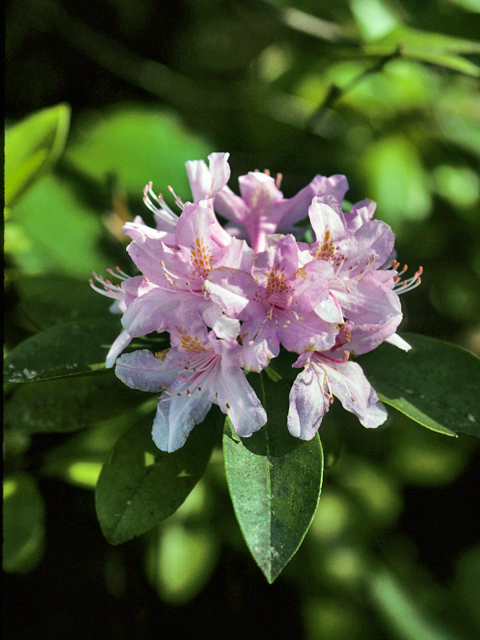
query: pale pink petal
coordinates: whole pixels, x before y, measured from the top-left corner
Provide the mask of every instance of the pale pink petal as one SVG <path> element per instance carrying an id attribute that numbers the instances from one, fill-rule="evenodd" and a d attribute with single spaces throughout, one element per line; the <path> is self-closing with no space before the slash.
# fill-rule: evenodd
<path id="1" fill-rule="evenodd" d="M 163 357 L 155 357 L 148 349 L 133 351 L 135 352 L 124 354 L 117 360 L 115 373 L 119 379 L 123 381 L 126 385 L 132 388 L 155 393 L 159 393 L 164 386 L 171 384 L 177 375 L 168 361 L 168 352 L 164 352 Z"/>
<path id="2" fill-rule="evenodd" d="M 152 435 L 154 442 L 159 449 L 170 453 L 179 449 L 184 445 L 189 434 L 193 428 L 204 420 L 210 408 L 212 403 L 207 394 L 203 393 L 195 397 L 184 395 L 159 400 L 157 411 L 153 424 Z"/>
<path id="3" fill-rule="evenodd" d="M 374 214 L 376 208 L 376 204 L 373 200 L 365 199 L 353 205 L 353 206 L 350 212 L 345 213 L 345 219 L 349 233 L 353 233 L 363 225 L 370 221 Z"/>
<path id="4" fill-rule="evenodd" d="M 412 349 L 412 346 L 397 334 L 395 333 L 385 340 L 385 341 L 405 351 L 408 351 Z"/>
<path id="5" fill-rule="evenodd" d="M 215 209 L 218 214 L 226 219 L 238 224 L 245 230 L 243 223 L 244 219 L 248 216 L 249 211 L 249 207 L 240 196 L 236 195 L 227 185 L 222 190 L 217 193 L 215 199 Z"/>
<path id="6" fill-rule="evenodd" d="M 209 168 L 203 160 L 189 161 L 185 163 L 194 201 L 200 200 L 212 197 L 226 185 L 230 177 L 230 168 L 228 163 L 229 153 L 217 152 L 209 155 Z"/>
<path id="7" fill-rule="evenodd" d="M 394 292 L 376 279 L 375 272 L 369 272 L 365 277 L 358 281 L 348 282 L 348 291 L 340 285 L 334 287 L 333 292 L 341 307 L 346 318 L 358 324 L 378 323 L 382 324 L 395 315 L 399 323 L 402 317 L 400 300 Z"/>
<path id="8" fill-rule="evenodd" d="M 306 218 L 308 214 L 308 208 L 315 196 L 322 197 L 328 195 L 332 195 L 341 203 L 348 189 L 348 185 L 346 177 L 342 175 L 335 175 L 328 178 L 324 176 L 316 175 L 312 182 L 301 190 L 293 197 L 277 204 L 275 215 L 279 222 L 279 227 L 278 231 L 286 232 L 293 225 L 301 220 Z"/>
<path id="9" fill-rule="evenodd" d="M 116 339 L 111 346 L 109 351 L 106 357 L 105 366 L 107 368 L 112 368 L 117 358 L 122 351 L 131 343 L 132 337 L 126 330 L 123 330 Z"/>
<path id="10" fill-rule="evenodd" d="M 340 209 L 338 202 L 333 199 L 315 197 L 308 210 L 309 218 L 316 237 L 316 241 L 319 245 L 318 250 L 320 258 L 324 253 L 331 254 L 330 244 L 334 248 L 335 244 L 347 236 L 347 230 L 343 214 Z M 317 245 L 314 243 L 313 248 Z"/>
<path id="11" fill-rule="evenodd" d="M 364 374 L 361 368 L 357 363 L 349 362 L 334 364 L 330 361 L 326 367 L 329 384 L 331 391 L 341 402 L 344 408 L 357 416 L 362 425 L 368 428 L 375 428 L 382 424 L 387 419 L 388 414 L 384 406 L 378 401 L 378 397 L 375 391 L 371 386 Z"/>
<path id="12" fill-rule="evenodd" d="M 179 310 L 179 302 L 178 297 L 173 293 L 167 292 L 159 288 L 155 288 L 134 301 L 129 307 L 122 318 L 122 324 L 131 336 L 138 337 L 143 336 L 155 331 L 162 332 L 166 330 L 170 324 L 169 319 L 175 317 L 174 312 Z"/>
<path id="13" fill-rule="evenodd" d="M 292 386 L 289 397 L 290 402 L 287 423 L 288 429 L 292 435 L 303 440 L 311 440 L 316 434 L 325 413 L 329 408 L 330 402 L 327 393 L 325 369 L 310 365 L 298 374 Z"/>
<path id="14" fill-rule="evenodd" d="M 212 387 L 211 398 L 213 393 L 215 397 L 214 401 L 224 413 L 228 415 L 237 434 L 242 437 L 246 437 L 258 430 L 267 422 L 267 415 L 260 401 L 249 383 L 241 367 L 229 370 L 223 369 L 221 374 L 217 376 L 215 383 Z"/>

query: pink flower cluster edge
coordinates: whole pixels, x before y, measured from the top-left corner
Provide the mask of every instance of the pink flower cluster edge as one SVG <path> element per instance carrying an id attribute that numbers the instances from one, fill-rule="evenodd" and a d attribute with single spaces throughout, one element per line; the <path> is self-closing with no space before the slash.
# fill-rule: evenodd
<path id="1" fill-rule="evenodd" d="M 193 427 L 204 419 L 213 402 L 229 417 L 237 434 L 246 438 L 266 424 L 267 414 L 248 381 L 246 372 L 263 370 L 282 348 L 299 355 L 293 366 L 300 369 L 290 391 L 287 426 L 291 434 L 306 441 L 314 437 L 334 396 L 368 428 L 378 427 L 386 420 L 387 412 L 359 366 L 350 357 L 368 352 L 387 341 L 406 351 L 411 347 L 395 333 L 402 319 L 399 294 L 420 284 L 421 268 L 406 281 L 394 257 L 394 235 L 387 223 L 372 219 L 376 204 L 368 199 L 357 203 L 346 213 L 340 207 L 349 185 L 344 175 L 317 176 L 292 198 L 285 198 L 280 190 L 281 175 L 275 179 L 267 172 L 251 172 L 239 178 L 239 196 L 226 185 L 230 177 L 229 153 L 212 153 L 208 165 L 202 159 L 185 163 L 194 201 L 184 203 L 170 188 L 180 212 L 179 216 L 146 184 L 143 201 L 154 214 L 156 229 L 150 227 L 139 217 L 123 226 L 131 241 L 126 250 L 142 275 L 130 277 L 118 269 L 108 271 L 119 279 L 119 285 L 94 274 L 98 284 L 90 283 L 96 291 L 115 299 L 110 311 L 122 314 L 123 330 L 107 354 L 106 367 L 115 366 L 116 375 L 129 387 L 160 394 L 152 437 L 159 448 L 170 453 L 182 447 Z M 146 349 L 120 355 L 133 339 L 154 332 L 169 332 L 171 348 L 155 354 Z M 312 242 L 301 241 L 306 229 L 295 224 L 309 217 Z M 228 221 L 224 229 L 219 222 L 216 213 Z"/>

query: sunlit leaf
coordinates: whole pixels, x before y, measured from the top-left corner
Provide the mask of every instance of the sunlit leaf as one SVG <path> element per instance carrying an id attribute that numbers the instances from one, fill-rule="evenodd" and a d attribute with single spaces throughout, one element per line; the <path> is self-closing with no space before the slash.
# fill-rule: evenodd
<path id="1" fill-rule="evenodd" d="M 431 201 L 429 180 L 417 150 L 406 137 L 399 135 L 393 135 L 382 138 L 373 144 L 366 152 L 363 164 L 370 187 L 371 196 L 378 204 L 378 210 L 381 214 L 381 219 L 390 224 L 401 234 L 402 221 L 407 220 L 423 220 L 429 215 L 431 208 Z"/>
<path id="2" fill-rule="evenodd" d="M 392 54 L 397 48 L 403 57 L 409 58 L 448 68 L 476 77 L 480 77 L 480 67 L 458 54 L 480 54 L 480 43 L 439 33 L 420 31 L 404 25 L 399 25 L 390 31 L 387 35 L 368 44 L 362 51 L 366 54 L 383 56 Z"/>
<path id="3" fill-rule="evenodd" d="M 449 435 L 463 433 L 480 437 L 480 405 L 478 401 L 478 391 L 480 387 L 480 360 L 471 353 L 456 345 L 432 338 L 413 334 L 401 334 L 413 348 L 407 353 L 391 345 L 385 343 L 373 351 L 362 356 L 358 360 L 382 401 L 394 407 L 415 421 L 432 430 Z"/>
<path id="4" fill-rule="evenodd" d="M 215 528 L 211 526 L 207 514 L 208 495 L 204 483 L 200 480 L 185 501 L 173 515 L 152 532 L 146 556 L 146 566 L 148 579 L 163 601 L 174 604 L 183 604 L 191 600 L 201 591 L 213 572 L 219 553 L 220 541 Z"/>
<path id="5" fill-rule="evenodd" d="M 41 559 L 43 551 L 45 530 L 44 523 L 44 507 L 43 500 L 35 480 L 24 472 L 5 476 L 3 483 L 3 569 L 8 572 L 24 573 L 33 569 Z"/>
<path id="6" fill-rule="evenodd" d="M 110 257 L 101 249 L 101 240 L 106 235 L 98 213 L 89 208 L 75 191 L 71 183 L 50 174 L 26 193 L 15 207 L 14 218 L 28 243 L 28 248 L 15 254 L 15 260 L 25 273 L 33 275 L 46 272 L 51 272 L 82 277 L 88 280 L 93 270 L 103 273 L 110 264 Z"/>
<path id="7" fill-rule="evenodd" d="M 184 127 L 178 117 L 171 113 L 152 108 L 137 106 L 120 106 L 83 122 L 81 133 L 73 140 L 67 152 L 67 158 L 74 166 L 93 178 L 103 181 L 108 172 L 116 175 L 121 186 L 141 198 L 144 185 L 151 180 L 158 191 L 167 191 L 167 186 L 172 185 L 178 194 L 186 200 L 191 198 L 184 164 L 186 160 L 206 158 L 209 152 L 207 145 Z"/>
<path id="8" fill-rule="evenodd" d="M 50 169 L 63 152 L 68 132 L 70 119 L 70 107 L 66 104 L 60 104 L 34 113 L 7 130 L 5 141 L 5 205 L 11 207 L 30 186 Z"/>
<path id="9" fill-rule="evenodd" d="M 12 350 L 4 360 L 4 382 L 22 383 L 88 374 L 99 371 L 105 368 L 105 358 L 112 343 L 118 335 L 122 328 L 117 319 L 113 317 L 108 317 L 81 321 L 52 327 L 27 339 Z"/>
<path id="10" fill-rule="evenodd" d="M 259 385 L 257 377 L 250 374 L 249 381 L 255 388 L 268 414 L 268 422 L 263 428 L 248 438 L 240 439 L 231 428 L 227 419 L 224 437 L 224 450 L 226 471 L 229 489 L 238 522 L 251 553 L 270 584 L 275 580 L 298 549 L 312 521 L 317 507 L 321 489 L 323 470 L 323 458 L 321 444 L 317 434 L 312 441 L 304 442 L 291 436 L 287 429 L 288 397 L 289 386 L 283 381 L 274 382 L 267 376 L 262 376 Z"/>
<path id="11" fill-rule="evenodd" d="M 202 424 L 196 426 L 183 447 L 173 453 L 166 453 L 156 448 L 151 436 L 153 416 L 148 416 L 137 423 L 123 435 L 113 449 L 110 457 L 103 467 L 95 492 L 97 515 L 104 535 L 111 544 L 120 544 L 144 533 L 176 511 L 186 498 L 203 474 L 214 444 L 215 426 L 212 411 Z"/>
<path id="12" fill-rule="evenodd" d="M 143 392 L 129 388 L 118 379 L 111 369 L 94 375 L 63 378 L 16 385 L 5 401 L 4 412 L 4 419 L 12 428 L 31 433 L 47 432 L 66 432 L 78 430 L 98 421 L 116 416 L 145 402 L 146 397 Z"/>
<path id="13" fill-rule="evenodd" d="M 99 423 L 87 430 L 71 436 L 67 441 L 49 450 L 44 459 L 41 471 L 45 475 L 56 477 L 75 486 L 91 489 L 95 488 L 101 469 L 112 449 L 122 432 L 138 418 L 138 414 L 128 412 L 121 415 Z"/>

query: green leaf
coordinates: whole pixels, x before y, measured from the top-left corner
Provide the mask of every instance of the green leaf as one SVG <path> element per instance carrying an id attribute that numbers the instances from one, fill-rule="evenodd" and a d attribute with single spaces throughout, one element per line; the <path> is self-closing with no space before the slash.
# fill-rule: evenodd
<path id="1" fill-rule="evenodd" d="M 401 230 L 405 220 L 421 221 L 427 218 L 431 210 L 432 204 L 431 200 L 429 178 L 425 170 L 417 148 L 404 136 L 396 134 L 381 138 L 370 146 L 366 152 L 363 160 L 363 164 L 373 197 L 382 213 L 382 220 Z"/>
<path id="2" fill-rule="evenodd" d="M 358 360 L 363 369 L 382 401 L 394 407 L 415 421 L 432 430 L 449 435 L 461 433 L 480 437 L 480 406 L 478 400 L 478 391 L 480 387 L 480 360 L 471 353 L 456 345 L 432 338 L 413 334 L 401 334 L 413 348 L 407 353 L 391 345 L 385 343 L 370 353 L 360 356 Z"/>
<path id="3" fill-rule="evenodd" d="M 40 560 L 43 554 L 45 529 L 44 524 L 44 504 L 35 480 L 25 473 L 17 473 L 5 477 L 3 483 L 3 569 L 8 572 L 24 573 L 32 570 Z"/>
<path id="4" fill-rule="evenodd" d="M 210 518 L 212 493 L 201 479 L 182 505 L 169 519 L 153 530 L 149 540 L 146 556 L 146 570 L 148 579 L 163 601 L 177 605 L 186 603 L 196 597 L 208 581 L 215 567 L 220 549 L 220 540 L 217 534 L 217 527 L 213 526 Z"/>
<path id="5" fill-rule="evenodd" d="M 310 442 L 304 442 L 291 436 L 287 429 L 288 399 L 289 385 L 282 381 L 274 382 L 268 377 L 249 374 L 249 381 L 256 390 L 268 415 L 267 425 L 248 438 L 240 439 L 231 428 L 227 419 L 224 437 L 224 452 L 227 480 L 236 516 L 246 542 L 255 560 L 270 584 L 275 580 L 298 549 L 312 521 L 319 501 L 323 471 L 323 453 L 318 433 Z"/>
<path id="6" fill-rule="evenodd" d="M 14 279 L 13 283 L 18 294 L 20 308 L 30 322 L 35 326 L 42 330 L 58 324 L 63 324 L 97 316 L 105 318 L 109 315 L 108 309 L 112 303 L 112 300 L 93 292 L 86 279 L 79 279 L 54 273 L 37 276 L 24 276 Z M 111 325 L 116 325 L 111 315 Z M 118 323 L 118 333 L 121 327 Z"/>
<path id="7" fill-rule="evenodd" d="M 97 180 L 104 181 L 106 175 L 113 173 L 118 177 L 119 184 L 133 194 L 137 194 L 140 202 L 144 185 L 151 180 L 158 191 L 165 191 L 170 183 L 177 193 L 186 200 L 190 198 L 190 190 L 185 167 L 185 160 L 206 158 L 209 152 L 206 143 L 191 134 L 173 113 L 159 111 L 157 107 L 123 106 L 111 109 L 84 122 L 79 136 L 73 139 L 66 154 L 67 160 L 83 173 Z"/>
<path id="8" fill-rule="evenodd" d="M 97 513 L 101 528 L 107 540 L 112 544 L 120 544 L 148 531 L 159 522 L 172 515 L 184 501 L 203 474 L 213 449 L 215 432 L 215 424 L 212 411 L 202 424 L 196 426 L 189 436 L 185 445 L 174 453 L 166 453 L 156 448 L 151 436 L 153 416 L 147 416 L 138 422 L 123 435 L 113 449 L 110 458 L 103 468 L 95 492 Z"/>
<path id="9" fill-rule="evenodd" d="M 5 205 L 10 208 L 30 186 L 50 169 L 63 152 L 68 132 L 70 119 L 70 107 L 66 104 L 61 104 L 35 112 L 17 124 L 7 130 L 5 141 Z"/>
<path id="10" fill-rule="evenodd" d="M 95 375 L 79 376 L 15 385 L 5 403 L 4 412 L 4 420 L 11 428 L 29 433 L 70 432 L 86 427 L 97 421 L 113 417 L 136 407 L 148 400 L 149 396 L 143 392 L 129 388 L 118 379 L 112 370 L 106 370 Z"/>
<path id="11" fill-rule="evenodd" d="M 20 383 L 83 375 L 99 371 L 105 368 L 105 358 L 112 343 L 122 329 L 117 320 L 111 317 L 86 320 L 52 327 L 27 339 L 12 350 L 4 360 L 4 382 Z"/>
<path id="12" fill-rule="evenodd" d="M 69 181 L 51 173 L 35 185 L 16 205 L 11 217 L 21 230 L 25 240 L 26 248 L 14 254 L 15 260 L 23 272 L 32 275 L 48 272 L 81 277 L 88 281 L 93 269 L 102 274 L 106 267 L 110 265 L 111 259 L 104 251 L 101 242 L 105 238 L 106 233 L 97 211 L 92 210 L 85 201 L 81 193 L 75 191 L 75 186 Z"/>
<path id="13" fill-rule="evenodd" d="M 163 601 L 177 605 L 184 604 L 192 600 L 204 587 L 214 570 L 219 551 L 219 540 L 210 526 L 206 524 L 197 524 L 193 526 L 187 526 L 181 522 L 168 522 L 161 528 L 157 545 L 150 548 L 148 555 L 150 581 Z"/>
<path id="14" fill-rule="evenodd" d="M 448 68 L 476 77 L 480 77 L 480 67 L 457 54 L 480 54 L 480 43 L 466 39 L 458 38 L 439 33 L 420 31 L 404 25 L 399 25 L 385 36 L 366 46 L 362 51 L 368 55 L 384 56 L 391 54 L 398 48 L 402 56 L 408 58 Z"/>
<path id="15" fill-rule="evenodd" d="M 434 617 L 434 613 L 427 608 L 419 595 L 409 591 L 388 568 L 379 564 L 368 573 L 368 579 L 366 583 L 367 593 L 373 607 L 386 624 L 388 629 L 392 631 L 393 637 L 404 638 L 410 640 L 462 640 L 465 636 L 459 636 L 456 632 L 449 629 L 448 622 Z M 438 605 L 436 613 L 438 617 Z"/>
<path id="16" fill-rule="evenodd" d="M 87 430 L 72 436 L 65 442 L 49 450 L 45 455 L 41 469 L 42 475 L 54 476 L 75 486 L 94 490 L 103 465 L 108 458 L 112 448 L 120 436 L 140 415 L 136 412 L 128 412 L 114 418 L 97 423 Z"/>

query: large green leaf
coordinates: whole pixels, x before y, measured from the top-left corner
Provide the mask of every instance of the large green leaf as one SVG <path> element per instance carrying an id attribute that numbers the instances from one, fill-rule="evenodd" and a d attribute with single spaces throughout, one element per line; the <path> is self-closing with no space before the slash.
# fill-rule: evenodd
<path id="1" fill-rule="evenodd" d="M 107 174 L 116 173 L 121 186 L 141 198 L 144 185 L 151 179 L 157 191 L 167 191 L 167 185 L 171 184 L 179 195 L 186 200 L 191 198 L 185 168 L 185 160 L 205 158 L 209 152 L 207 145 L 200 139 L 192 135 L 174 114 L 149 107 L 123 105 L 114 108 L 84 122 L 80 134 L 73 139 L 66 154 L 67 160 L 84 174 L 102 182 Z"/>
<path id="2" fill-rule="evenodd" d="M 81 321 L 52 327 L 27 339 L 12 350 L 4 360 L 4 382 L 20 383 L 29 382 L 89 374 L 105 368 L 105 358 L 111 345 L 122 329 L 120 323 L 113 317 L 108 317 Z"/>
<path id="3" fill-rule="evenodd" d="M 70 377 L 15 385 L 5 402 L 4 419 L 10 428 L 31 433 L 48 432 L 69 432 L 89 426 L 93 423 L 116 416 L 145 402 L 148 398 L 145 393 L 128 387 L 117 378 L 112 370 L 107 370 L 94 375 Z"/>
<path id="4" fill-rule="evenodd" d="M 186 498 L 203 474 L 214 444 L 215 426 L 214 414 L 210 412 L 202 424 L 196 426 L 188 438 L 186 444 L 175 453 L 166 453 L 156 448 L 151 435 L 153 420 L 153 415 L 147 416 L 138 422 L 123 435 L 113 449 L 109 459 L 102 469 L 96 488 L 96 509 L 101 528 L 107 540 L 112 544 L 120 544 L 148 531 L 159 522 L 173 514 Z"/>
<path id="5" fill-rule="evenodd" d="M 432 338 L 413 334 L 401 334 L 413 348 L 407 353 L 386 343 L 369 353 L 361 356 L 358 360 L 382 401 L 394 407 L 417 422 L 435 431 L 451 435 L 462 433 L 480 437 L 480 404 L 478 400 L 480 385 L 480 360 L 471 353 L 456 345 Z"/>
<path id="6" fill-rule="evenodd" d="M 108 310 L 113 301 L 92 291 L 86 279 L 79 279 L 54 273 L 37 276 L 22 276 L 14 279 L 13 283 L 18 294 L 20 307 L 23 313 L 32 324 L 42 330 L 58 324 L 62 324 L 96 316 L 105 317 L 110 315 Z M 114 318 L 110 316 L 111 325 L 115 325 Z"/>
<path id="7" fill-rule="evenodd" d="M 289 385 L 283 381 L 273 382 L 268 376 L 249 374 L 249 381 L 256 390 L 267 412 L 268 418 L 267 424 L 249 438 L 240 439 L 234 432 L 227 419 L 224 437 L 224 451 L 227 480 L 237 519 L 247 544 L 255 560 L 269 582 L 273 582 L 298 549 L 312 521 L 319 501 L 323 471 L 323 453 L 318 433 L 310 442 L 304 442 L 291 436 L 287 429 L 288 399 Z"/>
<path id="8" fill-rule="evenodd" d="M 44 503 L 36 482 L 33 478 L 24 473 L 16 473 L 3 478 L 3 569 L 8 572 L 17 572 L 22 573 L 32 570 L 40 560 L 43 552 L 45 528 L 44 523 Z"/>
<path id="9" fill-rule="evenodd" d="M 104 251 L 101 243 L 105 236 L 105 231 L 97 211 L 92 210 L 80 194 L 76 192 L 73 183 L 50 173 L 25 194 L 15 207 L 11 217 L 24 236 L 25 248 L 15 253 L 15 260 L 24 273 L 32 275 L 48 272 L 80 277 L 88 280 L 93 270 L 103 274 L 106 267 L 110 266 L 111 258 Z"/>
<path id="10" fill-rule="evenodd" d="M 140 411 L 127 412 L 115 417 L 96 423 L 90 428 L 72 436 L 57 446 L 49 450 L 44 457 L 41 471 L 42 475 L 54 476 L 64 481 L 83 488 L 94 489 L 98 480 L 102 467 L 119 437 L 140 415 L 144 415 L 143 409 L 147 407 L 141 407 Z"/>
<path id="11" fill-rule="evenodd" d="M 5 142 L 5 205 L 11 207 L 26 190 L 40 177 L 47 172 L 63 152 L 68 132 L 70 119 L 70 107 L 66 104 L 60 104 L 55 106 L 35 112 L 17 124 L 7 130 Z"/>

